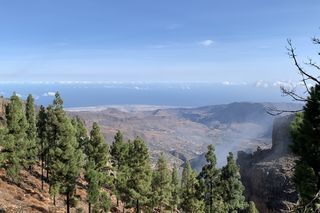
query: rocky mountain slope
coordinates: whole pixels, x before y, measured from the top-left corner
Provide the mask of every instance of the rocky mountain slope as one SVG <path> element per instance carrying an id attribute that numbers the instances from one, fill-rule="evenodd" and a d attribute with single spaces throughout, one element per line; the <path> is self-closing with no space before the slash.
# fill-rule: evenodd
<path id="1" fill-rule="evenodd" d="M 66 212 L 65 207 L 65 196 L 58 196 L 56 199 L 56 205 L 53 204 L 53 200 L 49 193 L 48 184 L 44 183 L 44 190 L 41 190 L 40 165 L 34 167 L 34 170 L 32 174 L 25 170 L 21 171 L 20 176 L 20 181 L 18 185 L 12 182 L 7 178 L 6 173 L 4 169 L 0 169 L 0 212 L 13 213 L 21 212 L 26 213 L 32 212 L 36 213 L 40 212 L 45 213 L 62 213 Z M 86 190 L 84 188 L 86 184 L 82 179 L 80 179 L 76 190 L 77 208 L 71 208 L 71 213 L 80 212 L 88 212 L 88 207 Z M 120 203 L 118 207 L 116 205 L 116 200 L 115 196 L 111 196 L 112 204 L 112 212 L 122 212 L 123 205 Z M 126 212 L 134 212 L 129 209 L 127 209 Z"/>
<path id="2" fill-rule="evenodd" d="M 240 171 L 243 183 L 246 188 L 246 194 L 249 200 L 253 200 L 260 212 L 267 213 L 275 213 L 282 212 L 289 209 L 291 205 L 297 201 L 298 197 L 293 184 L 292 179 L 296 157 L 291 152 L 289 146 L 292 142 L 289 130 L 290 124 L 294 118 L 294 115 L 287 115 L 287 116 L 276 118 L 273 125 L 272 148 L 263 150 L 259 149 L 252 154 L 241 152 L 238 153 L 238 163 L 240 166 Z"/>
<path id="3" fill-rule="evenodd" d="M 126 139 L 131 139 L 139 135 L 147 142 L 154 160 L 161 151 L 169 158 L 171 163 L 176 163 L 180 165 L 187 159 L 194 159 L 194 168 L 199 168 L 202 166 L 203 154 L 206 150 L 208 144 L 215 144 L 217 150 L 218 164 L 222 166 L 229 151 L 236 152 L 240 150 L 250 151 L 255 150 L 258 145 L 263 147 L 271 145 L 271 138 L 273 117 L 268 114 L 265 109 L 266 103 L 246 103 L 234 103 L 223 105 L 208 106 L 195 108 L 166 108 L 139 106 L 104 107 L 90 108 L 70 109 L 69 112 L 72 116 L 79 116 L 85 120 L 89 127 L 94 120 L 98 122 L 103 132 L 108 143 L 112 142 L 114 135 L 118 129 L 123 132 Z M 271 104 L 281 108 L 297 108 L 301 106 L 292 104 Z"/>

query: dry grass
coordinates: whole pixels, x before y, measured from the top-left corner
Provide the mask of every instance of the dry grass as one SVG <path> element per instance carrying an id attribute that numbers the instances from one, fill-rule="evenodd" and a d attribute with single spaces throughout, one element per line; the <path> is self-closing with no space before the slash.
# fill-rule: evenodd
<path id="1" fill-rule="evenodd" d="M 49 187 L 47 183 L 44 184 L 44 190 L 41 190 L 40 168 L 39 165 L 35 166 L 32 174 L 24 170 L 20 174 L 20 180 L 19 184 L 12 183 L 7 177 L 4 169 L 0 169 L 0 210 L 5 210 L 5 212 L 11 213 L 24 212 L 22 213 L 36 212 L 49 213 L 53 212 L 58 213 L 62 213 L 66 211 L 65 200 L 65 196 L 58 196 L 56 199 L 56 206 L 53 205 L 53 201 L 48 192 Z M 76 212 L 76 208 L 80 208 L 85 212 L 87 212 L 88 204 L 86 201 L 86 193 L 85 189 L 81 185 L 87 184 L 80 178 L 80 184 L 77 188 L 76 196 L 78 199 L 77 203 L 77 207 L 71 209 L 71 212 Z M 119 208 L 116 207 L 116 200 L 115 196 L 111 196 L 112 204 L 112 212 L 122 212 L 122 205 L 120 202 Z M 130 210 L 125 212 L 131 212 Z"/>

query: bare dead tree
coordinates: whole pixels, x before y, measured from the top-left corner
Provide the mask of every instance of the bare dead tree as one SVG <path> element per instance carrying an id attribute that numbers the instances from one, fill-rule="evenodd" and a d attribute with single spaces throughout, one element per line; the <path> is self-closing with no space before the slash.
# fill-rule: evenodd
<path id="1" fill-rule="evenodd" d="M 309 58 L 308 62 L 302 63 L 317 72 L 319 76 L 313 74 L 312 70 L 307 70 L 302 66 L 297 57 L 296 50 L 292 44 L 292 42 L 289 38 L 287 41 L 288 44 L 287 49 L 289 57 L 292 59 L 294 64 L 297 69 L 299 74 L 301 77 L 301 81 L 304 87 L 304 91 L 302 95 L 297 91 L 295 86 L 287 86 L 281 85 L 280 88 L 282 96 L 288 96 L 292 98 L 292 100 L 300 102 L 307 102 L 307 96 L 310 95 L 310 85 L 320 84 L 320 65 L 313 60 Z M 274 116 L 280 115 L 284 113 L 295 113 L 304 110 L 289 110 L 279 109 L 273 106 L 265 107 L 267 113 Z M 320 45 L 320 38 L 315 37 L 311 39 L 314 45 Z M 320 51 L 316 53 L 320 56 Z"/>

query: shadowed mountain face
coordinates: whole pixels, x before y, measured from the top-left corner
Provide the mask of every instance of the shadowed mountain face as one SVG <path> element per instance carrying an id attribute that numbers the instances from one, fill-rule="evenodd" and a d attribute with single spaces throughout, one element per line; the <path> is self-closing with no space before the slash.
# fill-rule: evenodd
<path id="1" fill-rule="evenodd" d="M 239 152 L 237 161 L 240 166 L 240 171 L 243 183 L 245 187 L 248 200 L 254 201 L 260 212 L 273 213 L 288 212 L 298 200 L 298 195 L 295 189 L 294 184 L 292 181 L 294 168 L 297 157 L 293 155 L 289 147 L 292 142 L 290 131 L 290 124 L 294 119 L 294 115 L 289 115 L 277 118 L 276 118 L 274 122 L 273 128 L 272 145 L 271 149 L 258 150 L 253 153 L 249 153 Z"/>
<path id="2" fill-rule="evenodd" d="M 193 159 L 192 164 L 197 171 L 205 163 L 203 153 L 205 152 L 208 144 L 215 144 L 218 161 L 219 166 L 223 165 L 228 152 L 236 152 L 240 150 L 250 151 L 254 150 L 259 146 L 270 146 L 271 142 L 273 117 L 268 114 L 265 109 L 265 105 L 272 105 L 282 109 L 297 109 L 301 106 L 290 104 L 282 104 L 240 103 L 231 103 L 233 104 L 209 106 L 194 108 L 169 108 L 146 106 L 128 106 L 87 108 L 69 109 L 69 113 L 73 116 L 77 115 L 84 119 L 89 129 L 94 121 L 98 122 L 109 145 L 112 141 L 114 135 L 118 129 L 123 132 L 126 139 L 131 139 L 137 136 L 141 136 L 146 141 L 150 148 L 153 160 L 156 159 L 160 152 L 164 152 L 169 159 L 170 163 L 176 163 L 180 165 L 187 159 Z"/>

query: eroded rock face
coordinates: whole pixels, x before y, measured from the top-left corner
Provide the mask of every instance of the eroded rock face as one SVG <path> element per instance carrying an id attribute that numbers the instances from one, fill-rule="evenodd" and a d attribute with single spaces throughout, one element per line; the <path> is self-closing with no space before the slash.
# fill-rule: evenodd
<path id="1" fill-rule="evenodd" d="M 2 97 L 0 97 L 0 120 L 4 118 L 5 114 L 5 110 L 8 103 L 8 101 Z"/>
<path id="2" fill-rule="evenodd" d="M 289 115 L 275 119 L 273 127 L 272 148 L 267 150 L 258 150 L 252 154 L 241 152 L 238 153 L 238 163 L 240 166 L 240 171 L 243 183 L 246 188 L 246 195 L 248 199 L 254 201 L 260 212 L 265 213 L 273 213 L 282 212 L 288 209 L 292 204 L 296 202 L 298 198 L 292 179 L 296 157 L 291 152 L 289 146 L 292 141 L 290 134 L 290 124 L 294 118 L 294 115 Z"/>

